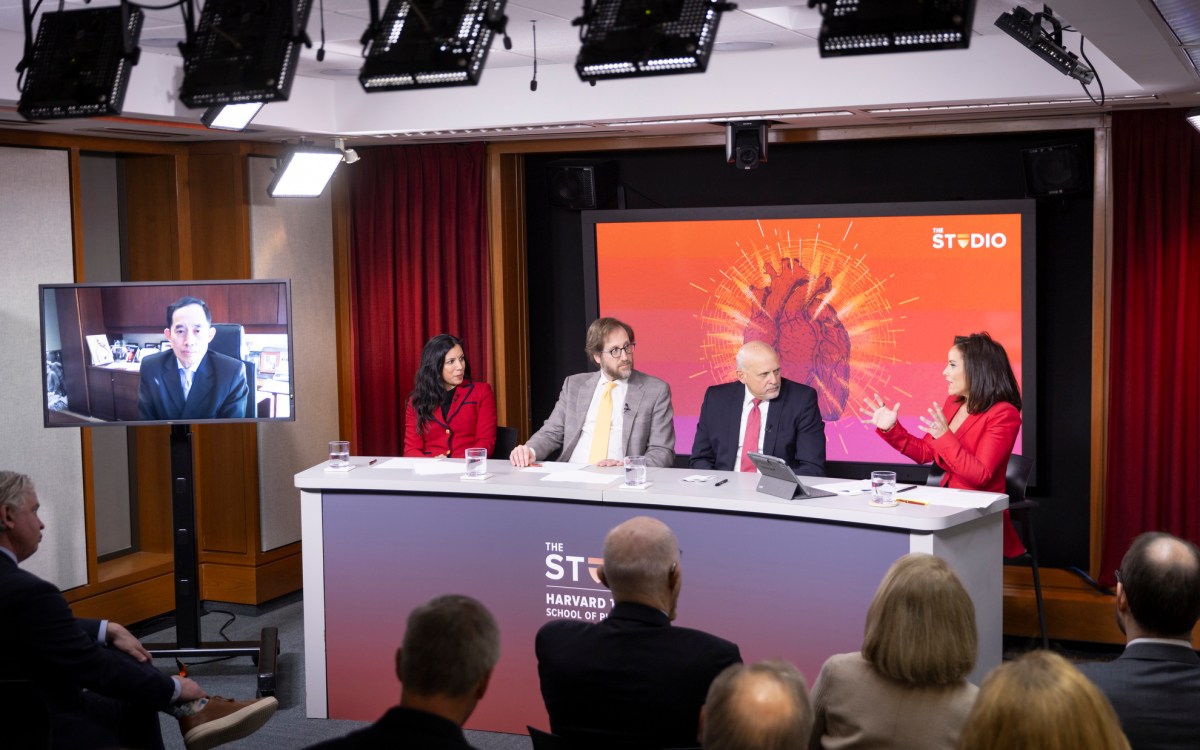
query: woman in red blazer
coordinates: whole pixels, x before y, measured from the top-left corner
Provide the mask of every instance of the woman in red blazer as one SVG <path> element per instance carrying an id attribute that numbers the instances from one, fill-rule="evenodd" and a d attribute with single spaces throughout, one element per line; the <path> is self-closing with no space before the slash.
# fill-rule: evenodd
<path id="1" fill-rule="evenodd" d="M 1007 464 L 1021 426 L 1021 397 L 1016 379 L 1004 348 L 984 332 L 968 336 L 957 336 L 948 356 L 948 364 L 943 373 L 948 383 L 948 398 L 940 408 L 935 404 L 921 420 L 922 437 L 911 435 L 897 419 L 899 403 L 889 409 L 877 393 L 862 410 L 881 437 L 903 454 L 921 464 L 934 462 L 945 471 L 942 487 L 1005 493 Z M 1005 511 L 1004 556 L 1014 557 L 1023 553 L 1024 548 Z"/>
<path id="2" fill-rule="evenodd" d="M 436 335 L 424 346 L 414 389 L 407 402 L 405 426 L 404 456 L 464 458 L 466 449 L 481 447 L 487 449 L 489 455 L 494 451 L 497 418 L 493 391 L 487 383 L 472 381 L 461 340 L 448 334 Z"/>

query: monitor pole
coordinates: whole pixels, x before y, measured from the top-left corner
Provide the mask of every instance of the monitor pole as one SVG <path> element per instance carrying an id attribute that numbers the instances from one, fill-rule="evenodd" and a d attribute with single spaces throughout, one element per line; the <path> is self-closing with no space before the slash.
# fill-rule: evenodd
<path id="1" fill-rule="evenodd" d="M 260 696 L 274 695 L 275 691 L 275 675 L 279 648 L 277 627 L 262 628 L 260 641 L 201 642 L 201 615 L 198 573 L 198 545 L 196 527 L 192 433 L 190 425 L 171 425 L 170 450 L 174 561 L 176 632 L 177 644 L 146 644 L 146 648 L 155 657 L 197 658 L 239 656 L 249 656 L 258 667 L 257 691 Z"/>

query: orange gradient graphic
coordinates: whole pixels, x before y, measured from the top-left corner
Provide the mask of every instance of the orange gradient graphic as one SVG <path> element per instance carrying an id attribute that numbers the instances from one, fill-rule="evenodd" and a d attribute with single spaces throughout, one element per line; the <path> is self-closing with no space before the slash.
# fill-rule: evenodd
<path id="1" fill-rule="evenodd" d="M 901 420 L 912 431 L 930 404 L 944 401 L 947 386 L 941 374 L 954 335 L 986 330 L 1005 346 L 1020 379 L 1021 345 L 1021 216 L 1017 214 L 598 223 L 596 231 L 600 313 L 626 319 L 637 332 L 637 368 L 670 382 L 676 416 L 677 452 L 689 452 L 705 388 L 735 379 L 735 352 L 747 340 L 765 340 L 779 350 L 784 377 L 815 387 L 826 426 L 828 459 L 903 461 L 858 418 L 863 398 L 879 392 L 889 403 L 901 402 Z"/>

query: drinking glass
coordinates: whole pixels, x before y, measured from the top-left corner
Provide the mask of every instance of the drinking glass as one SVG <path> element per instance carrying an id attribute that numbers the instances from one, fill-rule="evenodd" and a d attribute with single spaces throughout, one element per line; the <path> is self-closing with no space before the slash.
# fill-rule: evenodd
<path id="1" fill-rule="evenodd" d="M 625 485 L 632 487 L 640 487 L 645 486 L 647 472 L 645 456 L 627 456 L 624 458 L 625 478 Z"/>
<path id="2" fill-rule="evenodd" d="M 896 473 L 892 471 L 872 471 L 871 480 L 872 487 L 870 505 L 877 507 L 893 507 L 897 505 L 896 494 Z"/>

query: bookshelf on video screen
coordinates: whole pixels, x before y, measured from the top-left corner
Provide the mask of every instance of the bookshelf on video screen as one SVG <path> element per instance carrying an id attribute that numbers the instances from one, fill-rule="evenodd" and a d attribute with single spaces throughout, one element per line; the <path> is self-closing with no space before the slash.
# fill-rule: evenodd
<path id="1" fill-rule="evenodd" d="M 914 434 L 928 407 L 947 398 L 943 369 L 955 335 L 986 331 L 1005 346 L 1022 388 L 1026 424 L 1031 424 L 1034 389 L 1029 381 L 1032 370 L 1034 202 L 1030 201 L 587 212 L 584 216 L 585 267 L 597 275 L 586 283 L 591 311 L 625 320 L 635 328 L 637 369 L 667 380 L 673 391 L 677 454 L 690 453 L 706 387 L 735 379 L 735 353 L 746 340 L 765 340 L 778 348 L 784 377 L 815 387 L 826 428 L 827 460 L 884 463 L 908 462 L 860 421 L 863 398 L 878 393 L 889 403 L 901 402 L 900 421 Z M 1032 435 L 1018 436 L 1018 450 L 1032 451 Z"/>
<path id="2" fill-rule="evenodd" d="M 287 280 L 88 283 L 84 284 L 47 284 L 40 286 L 42 347 L 45 382 L 43 409 L 46 427 L 54 427 L 294 420 L 290 286 Z"/>

